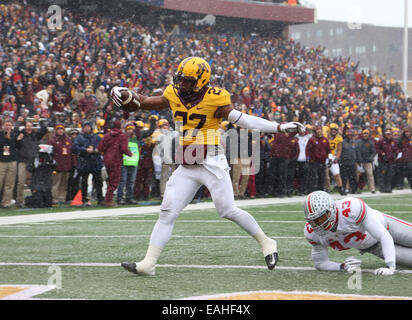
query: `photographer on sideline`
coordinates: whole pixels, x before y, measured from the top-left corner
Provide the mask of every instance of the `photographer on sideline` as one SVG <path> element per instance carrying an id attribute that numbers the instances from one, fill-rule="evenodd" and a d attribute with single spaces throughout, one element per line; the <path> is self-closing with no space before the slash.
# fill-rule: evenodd
<path id="1" fill-rule="evenodd" d="M 27 176 L 27 164 L 32 162 L 37 153 L 40 140 L 47 134 L 48 130 L 44 121 L 40 121 L 40 116 L 35 116 L 33 121 L 26 120 L 24 124 L 24 128 L 20 131 L 21 122 L 17 121 L 14 128 L 14 131 L 17 136 L 18 145 L 17 146 L 17 176 L 16 205 L 19 209 L 24 207 L 24 188 Z M 34 125 L 34 121 L 38 122 L 40 126 L 38 130 L 35 130 Z"/>

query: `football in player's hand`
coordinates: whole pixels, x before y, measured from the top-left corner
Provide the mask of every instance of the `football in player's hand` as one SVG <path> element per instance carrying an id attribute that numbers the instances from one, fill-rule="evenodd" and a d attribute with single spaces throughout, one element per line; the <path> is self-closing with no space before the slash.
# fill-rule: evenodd
<path id="1" fill-rule="evenodd" d="M 132 90 L 127 89 L 129 88 L 119 87 L 114 87 L 111 91 L 110 96 L 113 102 L 116 106 L 121 108 L 124 111 L 130 112 L 134 112 L 138 110 L 140 107 L 140 98 L 138 94 Z"/>

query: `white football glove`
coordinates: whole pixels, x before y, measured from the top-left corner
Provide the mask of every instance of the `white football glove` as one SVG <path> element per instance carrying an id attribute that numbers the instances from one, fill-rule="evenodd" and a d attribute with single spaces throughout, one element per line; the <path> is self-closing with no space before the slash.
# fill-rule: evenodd
<path id="1" fill-rule="evenodd" d="M 125 87 L 120 87 L 116 86 L 111 89 L 110 95 L 111 99 L 113 102 L 117 107 L 121 107 L 123 105 L 122 94 L 121 92 L 124 91 L 128 91 L 129 89 Z"/>
<path id="2" fill-rule="evenodd" d="M 279 128 L 280 132 L 288 132 L 286 133 L 293 132 L 305 132 L 305 126 L 298 122 L 287 122 L 289 123 L 281 124 L 280 124 Z"/>
<path id="3" fill-rule="evenodd" d="M 374 272 L 375 275 L 381 275 L 385 276 L 394 275 L 395 273 L 395 268 L 393 267 L 383 267 L 376 269 Z"/>
<path id="4" fill-rule="evenodd" d="M 351 273 L 355 271 L 356 269 L 360 268 L 361 264 L 361 260 L 358 259 L 353 257 L 349 257 L 345 259 L 344 264 L 344 270 L 349 273 Z"/>

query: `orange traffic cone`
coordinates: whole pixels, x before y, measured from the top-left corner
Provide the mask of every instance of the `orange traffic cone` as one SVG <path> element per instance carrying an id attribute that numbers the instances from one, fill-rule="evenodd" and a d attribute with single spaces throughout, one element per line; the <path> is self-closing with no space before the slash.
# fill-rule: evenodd
<path id="1" fill-rule="evenodd" d="M 81 206 L 83 204 L 82 199 L 82 194 L 80 189 L 74 198 L 71 203 L 71 206 Z"/>

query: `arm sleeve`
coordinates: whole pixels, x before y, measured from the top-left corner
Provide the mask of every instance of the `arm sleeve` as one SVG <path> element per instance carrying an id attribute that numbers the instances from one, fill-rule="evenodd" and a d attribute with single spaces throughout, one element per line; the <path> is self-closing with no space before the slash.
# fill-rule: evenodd
<path id="1" fill-rule="evenodd" d="M 371 151 L 372 155 L 371 158 L 371 162 L 372 162 L 374 157 L 376 154 L 376 147 L 374 143 L 371 143 Z"/>
<path id="2" fill-rule="evenodd" d="M 129 150 L 128 143 L 128 139 L 126 135 L 124 135 L 123 137 L 122 146 L 121 144 L 122 149 L 122 153 L 125 154 L 130 157 L 133 155 L 131 151 Z"/>
<path id="3" fill-rule="evenodd" d="M 102 153 L 106 152 L 106 143 L 105 145 L 106 140 L 104 139 L 100 140 L 100 141 L 97 146 L 97 148 L 99 152 L 104 152 Z"/>
<path id="4" fill-rule="evenodd" d="M 392 237 L 378 218 L 376 214 L 375 215 L 376 210 L 369 208 L 368 207 L 368 211 L 362 223 L 365 228 L 371 235 L 374 238 L 380 242 L 382 247 L 382 251 L 386 265 L 389 266 L 395 267 L 396 263 L 396 254 L 394 242 Z"/>
<path id="5" fill-rule="evenodd" d="M 265 119 L 249 115 L 241 112 L 237 110 L 233 109 L 228 115 L 228 119 L 232 124 L 236 124 L 242 128 L 251 129 L 258 129 L 264 132 L 270 133 L 274 133 L 278 132 L 278 123 L 269 121 Z"/>
<path id="6" fill-rule="evenodd" d="M 305 153 L 307 159 L 310 159 L 312 154 L 311 155 L 312 145 L 312 141 L 309 139 L 308 143 L 306 144 Z"/>
<path id="7" fill-rule="evenodd" d="M 79 154 L 77 155 L 83 156 L 87 154 L 87 152 L 85 147 L 83 144 L 83 139 L 77 137 L 74 142 L 72 146 L 72 152 L 75 154 Z"/>
<path id="8" fill-rule="evenodd" d="M 152 135 L 156 128 L 156 123 L 158 123 L 154 120 L 151 120 L 150 122 L 150 126 L 149 130 L 141 130 L 140 133 L 140 138 L 143 139 Z"/>
<path id="9" fill-rule="evenodd" d="M 321 245 L 313 245 L 312 248 L 312 259 L 314 266 L 317 270 L 324 271 L 341 271 L 340 266 L 342 265 L 339 263 L 330 261 L 328 257 L 328 248 Z"/>
<path id="10" fill-rule="evenodd" d="M 40 140 L 48 133 L 48 129 L 46 124 L 42 121 L 39 122 L 40 128 L 40 130 L 38 134 L 38 139 Z"/>

